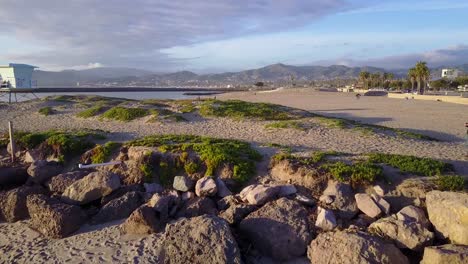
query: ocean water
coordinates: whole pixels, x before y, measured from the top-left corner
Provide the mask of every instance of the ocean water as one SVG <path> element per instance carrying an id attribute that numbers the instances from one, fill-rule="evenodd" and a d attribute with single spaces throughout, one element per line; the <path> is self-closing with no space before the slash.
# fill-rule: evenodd
<path id="1" fill-rule="evenodd" d="M 198 96 L 183 95 L 186 92 L 178 91 L 153 91 L 135 92 L 129 91 L 131 92 L 86 92 L 54 93 L 36 93 L 35 95 L 40 98 L 51 96 L 64 95 L 96 95 L 108 97 L 113 97 L 120 98 L 141 100 L 146 99 L 182 99 L 197 98 Z M 17 94 L 16 97 L 18 102 L 35 99 L 34 95 L 30 94 Z M 3 92 L 0 96 L 0 101 L 8 102 L 8 94 L 3 94 Z M 12 102 L 15 102 L 15 96 L 16 95 L 12 94 Z"/>

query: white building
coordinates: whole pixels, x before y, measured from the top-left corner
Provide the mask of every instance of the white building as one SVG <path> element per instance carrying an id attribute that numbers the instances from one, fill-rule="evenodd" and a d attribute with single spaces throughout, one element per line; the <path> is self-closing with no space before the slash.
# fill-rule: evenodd
<path id="1" fill-rule="evenodd" d="M 441 77 L 443 78 L 454 79 L 458 77 L 459 75 L 459 71 L 455 69 L 442 69 L 442 72 Z"/>
<path id="2" fill-rule="evenodd" d="M 11 63 L 7 66 L 0 66 L 0 87 L 2 88 L 25 89 L 29 89 L 33 88 L 32 74 L 35 68 L 38 68 L 30 65 L 22 64 L 17 64 Z"/>

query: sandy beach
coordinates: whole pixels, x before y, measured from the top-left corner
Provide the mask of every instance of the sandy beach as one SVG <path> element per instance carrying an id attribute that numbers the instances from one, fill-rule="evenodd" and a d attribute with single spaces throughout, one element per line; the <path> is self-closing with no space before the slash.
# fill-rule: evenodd
<path id="1" fill-rule="evenodd" d="M 235 120 L 228 118 L 203 118 L 193 113 L 183 114 L 189 122 L 164 122 L 148 123 L 148 116 L 130 122 L 108 121 L 93 118 L 83 119 L 75 116 L 83 107 L 61 102 L 47 101 L 34 101 L 2 106 L 0 110 L 1 119 L 0 123 L 1 131 L 6 133 L 7 121 L 13 121 L 16 130 L 28 131 L 95 129 L 107 131 L 108 140 L 125 141 L 152 134 L 190 134 L 243 140 L 251 143 L 264 154 L 270 152 L 265 145 L 274 143 L 292 147 L 296 151 L 331 150 L 356 154 L 374 152 L 411 155 L 438 159 L 453 163 L 458 174 L 468 176 L 468 151 L 463 142 L 465 133 L 464 122 L 468 120 L 468 112 L 466 106 L 445 103 L 390 99 L 381 97 L 362 97 L 359 101 L 351 94 L 344 94 L 298 90 L 282 90 L 269 93 L 257 93 L 249 92 L 225 94 L 217 97 L 222 100 L 237 99 L 255 102 L 268 102 L 310 111 L 314 113 L 360 121 L 364 123 L 400 128 L 434 137 L 442 141 L 432 141 L 394 137 L 383 134 L 365 134 L 360 131 L 326 127 L 312 117 L 301 120 L 310 126 L 306 130 L 287 129 L 269 129 L 264 127 L 272 121 Z M 45 239 L 38 233 L 28 227 L 27 220 L 12 224 L 0 223 L 0 263 L 63 263 L 67 262 L 80 263 L 136 263 L 157 262 L 150 257 L 158 255 L 158 235 L 139 237 L 129 237 L 121 236 L 117 227 L 118 222 L 100 226 L 83 226 L 75 235 L 61 240 Z M 51 106 L 58 110 L 54 114 L 47 116 L 39 115 L 38 110 L 45 106 Z"/>

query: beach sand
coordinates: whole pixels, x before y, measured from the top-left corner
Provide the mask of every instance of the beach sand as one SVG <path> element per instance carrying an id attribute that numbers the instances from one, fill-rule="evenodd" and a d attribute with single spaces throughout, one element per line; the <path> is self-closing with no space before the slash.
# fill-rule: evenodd
<path id="1" fill-rule="evenodd" d="M 0 107 L 0 129 L 5 133 L 9 119 L 13 122 L 16 130 L 41 131 L 53 129 L 99 129 L 110 132 L 108 140 L 122 141 L 153 134 L 191 134 L 244 140 L 252 143 L 261 150 L 264 144 L 273 143 L 291 146 L 301 151 L 330 150 L 353 153 L 379 152 L 412 155 L 441 159 L 453 163 L 459 174 L 468 175 L 467 147 L 463 143 L 465 130 L 464 122 L 468 121 L 468 110 L 466 106 L 447 103 L 390 99 L 382 97 L 362 97 L 359 101 L 351 94 L 317 92 L 302 90 L 284 90 L 269 93 L 235 93 L 220 95 L 217 99 L 240 99 L 248 101 L 276 103 L 307 110 L 325 115 L 341 117 L 360 121 L 367 123 L 407 129 L 445 140 L 440 142 L 391 137 L 379 134 L 364 134 L 356 130 L 330 128 L 322 126 L 311 120 L 311 128 L 305 131 L 290 129 L 266 129 L 265 124 L 269 121 L 237 121 L 225 118 L 205 119 L 189 114 L 189 122 L 175 123 L 146 123 L 146 118 L 125 123 L 116 121 L 100 121 L 95 118 L 83 119 L 75 117 L 79 109 L 71 105 L 56 104 L 58 113 L 46 117 L 37 113 L 38 109 L 53 102 L 36 101 Z M 156 260 L 150 258 L 157 255 L 159 239 L 157 235 L 136 238 L 120 237 L 117 226 L 118 222 L 96 227 L 85 226 L 77 234 L 61 240 L 52 240 L 46 239 L 27 227 L 26 220 L 12 224 L 4 223 L 0 224 L 0 263 L 61 263 L 69 261 L 73 263 L 148 263 Z"/>

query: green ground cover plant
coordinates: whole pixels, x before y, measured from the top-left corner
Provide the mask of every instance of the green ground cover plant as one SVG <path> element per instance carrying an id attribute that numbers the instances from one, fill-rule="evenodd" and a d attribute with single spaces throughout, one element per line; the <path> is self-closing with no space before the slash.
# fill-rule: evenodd
<path id="1" fill-rule="evenodd" d="M 115 106 L 117 107 L 113 107 L 102 114 L 101 116 L 106 119 L 109 119 L 121 121 L 126 121 L 126 122 L 139 118 L 149 115 L 149 111 L 147 109 L 139 108 L 130 108 Z"/>
<path id="2" fill-rule="evenodd" d="M 463 176 L 455 175 L 440 175 L 436 177 L 435 182 L 439 190 L 446 191 L 462 191 L 466 190 L 466 182 L 464 177 Z"/>
<path id="3" fill-rule="evenodd" d="M 369 161 L 375 163 L 383 163 L 399 169 L 400 171 L 404 172 L 411 173 L 422 176 L 431 176 L 440 175 L 444 173 L 453 171 L 452 165 L 440 161 L 428 158 L 423 158 L 411 156 L 392 154 L 374 153 L 369 155 Z"/>
<path id="4" fill-rule="evenodd" d="M 44 108 L 40 108 L 38 111 L 38 113 L 43 114 L 41 115 L 47 116 L 52 115 L 54 113 L 54 109 L 51 107 L 42 107 Z"/>
<path id="5" fill-rule="evenodd" d="M 287 120 L 289 121 L 279 121 L 275 122 L 265 125 L 265 128 L 284 129 L 292 129 L 301 130 L 305 130 L 301 125 L 301 123 L 297 121 Z"/>

